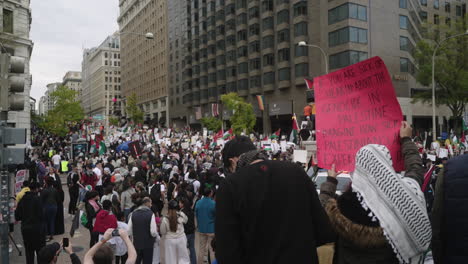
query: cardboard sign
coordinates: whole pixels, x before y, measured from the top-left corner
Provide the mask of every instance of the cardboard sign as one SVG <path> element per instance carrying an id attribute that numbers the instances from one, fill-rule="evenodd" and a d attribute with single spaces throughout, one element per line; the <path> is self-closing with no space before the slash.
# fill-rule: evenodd
<path id="1" fill-rule="evenodd" d="M 189 143 L 188 142 L 185 142 L 181 143 L 181 148 L 184 149 L 188 149 L 189 147 Z"/>
<path id="2" fill-rule="evenodd" d="M 294 150 L 293 156 L 293 160 L 294 162 L 307 163 L 307 151 L 305 150 Z"/>
<path id="3" fill-rule="evenodd" d="M 404 167 L 400 148 L 399 131 L 403 117 L 390 77 L 383 61 L 377 56 L 334 72 L 314 79 L 316 101 L 317 153 L 319 166 L 329 170 L 334 162 L 337 170 L 353 171 L 355 166 L 355 157 L 358 150 L 368 144 L 376 144 L 385 145 L 391 152 L 393 165 L 396 171 L 402 171 Z"/>

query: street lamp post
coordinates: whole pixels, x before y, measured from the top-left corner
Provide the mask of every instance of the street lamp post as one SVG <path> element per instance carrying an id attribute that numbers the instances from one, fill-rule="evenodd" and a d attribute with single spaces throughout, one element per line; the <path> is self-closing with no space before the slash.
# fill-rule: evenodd
<path id="1" fill-rule="evenodd" d="M 456 38 L 462 36 L 468 35 L 468 29 L 466 32 L 454 35 L 446 38 L 439 42 L 436 46 L 433 53 L 432 60 L 432 113 L 433 111 L 432 116 L 433 129 L 432 127 L 433 133 L 433 141 L 437 140 L 436 139 L 436 113 L 435 88 L 436 84 L 435 83 L 435 57 L 439 47 L 446 41 L 450 39 Z"/>
<path id="2" fill-rule="evenodd" d="M 106 135 L 107 135 L 109 130 L 110 106 L 110 88 L 107 89 L 106 108 L 106 114 L 105 127 Z M 126 34 L 141 36 L 143 36 L 148 40 L 153 40 L 154 38 L 154 34 L 150 32 L 145 33 L 127 32 L 118 32 L 117 34 L 120 36 Z"/>
<path id="3" fill-rule="evenodd" d="M 300 41 L 299 43 L 298 41 L 298 46 L 303 46 L 316 48 L 320 50 L 324 58 L 326 71 L 325 71 L 327 75 L 329 71 L 328 62 L 328 56 L 326 52 L 319 46 L 311 44 L 308 44 L 304 41 Z"/>

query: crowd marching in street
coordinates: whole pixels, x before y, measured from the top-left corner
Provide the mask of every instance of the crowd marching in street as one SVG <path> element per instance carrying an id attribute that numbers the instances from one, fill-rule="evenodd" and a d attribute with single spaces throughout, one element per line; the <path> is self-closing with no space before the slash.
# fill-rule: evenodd
<path id="1" fill-rule="evenodd" d="M 468 159 L 466 138 L 446 134 L 436 142 L 415 135 L 408 123 L 402 122 L 400 130 L 400 139 L 405 168 L 404 174 L 394 170 L 388 148 L 380 145 L 366 145 L 356 154 L 355 169 L 351 174 L 352 182 L 340 196 L 336 194 L 339 172 L 333 168 L 327 171 L 327 181 L 316 187 L 309 171 L 318 172 L 314 155 L 305 163 L 294 162 L 293 151 L 302 147 L 300 142 L 293 143 L 279 131 L 269 138 L 254 134 L 234 136 L 232 130 L 209 134 L 201 131 L 162 129 L 129 125 L 114 129 L 104 138 L 102 128 L 91 128 L 85 124 L 75 125 L 67 137 L 55 137 L 39 129 L 34 130 L 25 168 L 29 170 L 29 177 L 16 197 L 15 219 L 20 222 L 27 263 L 56 263 L 58 254 L 63 249 L 68 252 L 72 263 L 141 263 L 190 264 L 219 263 L 224 264 L 257 263 L 468 263 L 467 242 L 468 200 Z M 71 238 L 76 231 L 89 232 L 89 248 L 81 261 L 70 244 L 64 245 L 53 237 L 70 232 Z M 299 134 L 304 141 L 313 140 L 314 131 L 305 123 Z M 64 219 L 68 215 L 73 218 L 72 230 L 65 230 Z M 64 205 L 65 195 L 69 196 L 69 203 Z"/>

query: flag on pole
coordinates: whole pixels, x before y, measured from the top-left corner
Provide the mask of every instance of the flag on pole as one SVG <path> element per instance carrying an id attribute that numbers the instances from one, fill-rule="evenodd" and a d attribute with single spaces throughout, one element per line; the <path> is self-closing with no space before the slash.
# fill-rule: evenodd
<path id="1" fill-rule="evenodd" d="M 306 79 L 304 79 L 308 90 L 313 90 L 313 80 L 305 78 Z"/>
<path id="2" fill-rule="evenodd" d="M 280 127 L 277 131 L 270 136 L 270 139 L 276 139 L 280 137 L 281 132 L 281 128 Z"/>
<path id="3" fill-rule="evenodd" d="M 262 111 L 264 111 L 264 96 L 262 95 L 257 95 L 256 98 L 257 96 L 258 106 L 259 104 L 259 109 Z"/>
<path id="4" fill-rule="evenodd" d="M 224 134 L 222 128 L 219 132 L 218 130 L 218 133 L 215 134 L 213 140 L 215 144 L 217 141 L 217 139 L 222 138 L 223 138 Z"/>
<path id="5" fill-rule="evenodd" d="M 290 135 L 289 142 L 294 142 L 292 143 L 298 144 L 298 139 L 299 127 L 297 121 L 296 115 L 294 114 L 293 113 L 292 120 L 292 130 Z"/>
<path id="6" fill-rule="evenodd" d="M 215 117 L 219 115 L 219 106 L 216 102 L 215 104 L 212 104 L 212 113 L 213 117 Z"/>
<path id="7" fill-rule="evenodd" d="M 99 148 L 99 155 L 104 155 L 107 151 L 106 145 L 104 141 L 100 141 Z"/>
<path id="8" fill-rule="evenodd" d="M 233 131 L 232 128 L 230 129 L 224 133 L 223 138 L 224 139 L 228 139 L 233 135 Z"/>
<path id="9" fill-rule="evenodd" d="M 202 114 L 201 107 L 195 107 L 195 114 L 196 120 L 200 120 L 202 118 Z"/>

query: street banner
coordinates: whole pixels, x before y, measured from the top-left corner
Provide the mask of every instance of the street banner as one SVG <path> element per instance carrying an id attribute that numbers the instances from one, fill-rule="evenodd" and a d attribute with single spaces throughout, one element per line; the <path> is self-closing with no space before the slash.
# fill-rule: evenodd
<path id="1" fill-rule="evenodd" d="M 355 155 L 360 148 L 368 144 L 376 144 L 385 145 L 391 152 L 393 166 L 396 171 L 402 171 L 404 166 L 400 148 L 399 131 L 403 117 L 401 109 L 396 97 L 395 91 L 392 82 L 385 65 L 380 57 L 374 57 L 334 72 L 314 79 L 314 83 L 317 111 L 316 117 L 317 151 L 318 164 L 320 168 L 330 169 L 332 164 L 336 164 L 336 170 L 354 171 L 355 163 Z"/>

